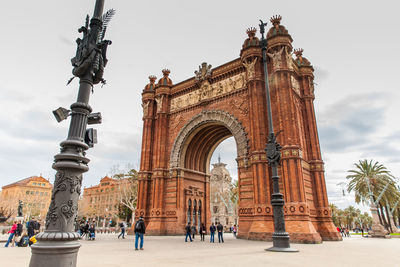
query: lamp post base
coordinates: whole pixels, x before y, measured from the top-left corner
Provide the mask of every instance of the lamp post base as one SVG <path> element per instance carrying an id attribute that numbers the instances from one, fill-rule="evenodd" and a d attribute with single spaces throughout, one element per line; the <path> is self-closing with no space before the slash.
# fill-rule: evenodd
<path id="1" fill-rule="evenodd" d="M 265 249 L 265 251 L 278 252 L 299 252 L 299 250 L 292 248 L 288 247 L 290 248 L 274 247 L 270 247 L 272 248 Z"/>
<path id="2" fill-rule="evenodd" d="M 276 232 L 272 234 L 273 242 L 273 247 L 266 249 L 265 250 L 265 251 L 280 252 L 299 252 L 299 250 L 292 248 L 290 248 L 290 245 L 289 236 L 287 232 L 280 232 L 276 233 Z"/>
<path id="3" fill-rule="evenodd" d="M 30 262 L 29 267 L 75 267 L 77 263 L 77 257 L 78 251 L 81 245 L 76 239 L 75 241 L 41 241 L 31 246 L 32 254 Z"/>

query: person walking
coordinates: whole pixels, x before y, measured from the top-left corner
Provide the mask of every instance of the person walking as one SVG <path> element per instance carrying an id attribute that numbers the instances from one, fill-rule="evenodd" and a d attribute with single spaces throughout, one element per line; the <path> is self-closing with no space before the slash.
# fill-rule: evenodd
<path id="1" fill-rule="evenodd" d="M 206 228 L 204 224 L 205 223 L 202 223 L 199 230 L 201 238 L 201 241 L 204 241 L 206 232 Z"/>
<path id="2" fill-rule="evenodd" d="M 216 228 L 213 222 L 212 225 L 210 227 L 210 243 L 214 243 L 214 239 Z"/>
<path id="3" fill-rule="evenodd" d="M 121 232 L 118 236 L 118 240 L 122 234 L 122 239 L 124 239 L 126 226 L 124 222 L 122 222 L 119 224 L 121 231 Z"/>
<path id="4" fill-rule="evenodd" d="M 237 238 L 236 233 L 237 235 L 237 228 L 236 223 L 233 227 L 233 234 L 235 238 Z"/>
<path id="5" fill-rule="evenodd" d="M 37 228 L 36 223 L 37 223 L 34 217 L 32 217 L 30 221 L 27 222 L 27 230 L 29 238 L 30 238 L 35 235 L 35 229 Z"/>
<path id="6" fill-rule="evenodd" d="M 187 242 L 187 239 L 189 236 L 190 242 L 192 242 L 191 233 L 191 224 L 189 221 L 187 225 L 185 228 L 186 233 L 185 242 Z"/>
<path id="7" fill-rule="evenodd" d="M 136 223 L 134 228 L 135 236 L 135 250 L 138 250 L 138 243 L 140 237 L 140 250 L 143 250 L 143 239 L 145 232 L 145 225 L 144 220 L 142 216 L 141 215 L 139 219 Z"/>
<path id="8" fill-rule="evenodd" d="M 222 240 L 222 243 L 224 243 L 223 236 L 223 227 L 221 223 L 218 223 L 217 227 L 218 235 L 218 240 L 220 244 L 221 242 Z"/>
<path id="9" fill-rule="evenodd" d="M 10 246 L 14 247 L 14 239 L 15 233 L 17 229 L 17 223 L 15 220 L 10 231 L 7 232 L 10 234 L 7 241 L 5 245 L 5 247 L 8 247 L 9 243 L 12 243 L 12 245 Z"/>
<path id="10" fill-rule="evenodd" d="M 191 227 L 191 231 L 192 239 L 194 240 L 195 239 L 196 229 L 195 225 L 192 225 Z"/>

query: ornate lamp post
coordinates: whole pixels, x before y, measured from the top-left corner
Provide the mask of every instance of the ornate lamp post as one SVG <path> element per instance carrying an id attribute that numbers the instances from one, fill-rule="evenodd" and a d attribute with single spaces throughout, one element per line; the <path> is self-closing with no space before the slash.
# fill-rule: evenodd
<path id="1" fill-rule="evenodd" d="M 77 30 L 84 35 L 82 39 L 78 38 L 76 56 L 71 59 L 73 67 L 73 75 L 80 79 L 77 101 L 71 105 L 71 111 L 61 108 L 53 112 L 59 122 L 71 115 L 71 120 L 67 139 L 60 144 L 61 148 L 59 154 L 55 155 L 53 167 L 57 172 L 52 193 L 51 202 L 46 218 L 46 230 L 36 236 L 38 242 L 32 246 L 32 255 L 29 267 L 66 267 L 76 266 L 77 255 L 80 245 L 79 240 L 79 234 L 74 231 L 74 224 L 78 206 L 78 198 L 81 191 L 82 173 L 87 172 L 89 159 L 85 157 L 87 149 L 96 143 L 96 131 L 92 129 L 86 129 L 88 124 L 101 123 L 101 113 L 91 113 L 92 109 L 88 103 L 90 94 L 94 85 L 100 82 L 104 83 L 103 76 L 104 68 L 107 62 L 106 55 L 107 46 L 112 42 L 103 40 L 107 24 L 114 13 L 114 10 L 110 10 L 102 16 L 104 0 L 96 0 L 94 13 L 89 26 L 89 16 L 86 17 L 86 25 Z"/>
<path id="2" fill-rule="evenodd" d="M 285 229 L 284 210 L 283 211 L 284 202 L 283 195 L 279 191 L 279 179 L 277 167 L 280 162 L 280 151 L 281 147 L 277 142 L 273 127 L 270 93 L 268 81 L 268 73 L 266 56 L 267 50 L 267 41 L 264 37 L 266 23 L 260 20 L 260 32 L 262 36 L 260 45 L 262 50 L 264 73 L 266 94 L 268 123 L 269 132 L 267 145 L 265 149 L 267 155 L 268 163 L 271 167 L 273 186 L 273 191 L 271 203 L 273 208 L 274 220 L 274 233 L 272 234 L 273 242 L 273 247 L 266 249 L 267 251 L 284 252 L 298 252 L 297 249 L 290 248 L 289 236 Z"/>

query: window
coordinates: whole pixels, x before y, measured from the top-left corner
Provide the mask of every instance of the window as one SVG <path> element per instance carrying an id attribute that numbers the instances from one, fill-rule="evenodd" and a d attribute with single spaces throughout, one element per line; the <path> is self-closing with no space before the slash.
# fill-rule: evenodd
<path id="1" fill-rule="evenodd" d="M 33 182 L 33 185 L 36 185 L 36 182 Z"/>
<path id="2" fill-rule="evenodd" d="M 44 192 L 40 192 L 40 195 L 43 196 Z"/>
<path id="3" fill-rule="evenodd" d="M 39 193 L 40 192 L 36 191 L 36 195 L 39 195 Z"/>
<path id="4" fill-rule="evenodd" d="M 30 194 L 33 195 L 34 193 L 34 191 L 30 191 Z"/>
<path id="5" fill-rule="evenodd" d="M 26 195 L 29 195 L 29 191 L 26 191 Z"/>
<path id="6" fill-rule="evenodd" d="M 46 184 L 44 183 L 42 183 L 43 188 Z"/>
<path id="7" fill-rule="evenodd" d="M 45 208 L 45 204 L 43 202 L 42 207 L 43 208 Z"/>
<path id="8" fill-rule="evenodd" d="M 48 194 L 48 192 L 45 192 L 46 197 Z"/>

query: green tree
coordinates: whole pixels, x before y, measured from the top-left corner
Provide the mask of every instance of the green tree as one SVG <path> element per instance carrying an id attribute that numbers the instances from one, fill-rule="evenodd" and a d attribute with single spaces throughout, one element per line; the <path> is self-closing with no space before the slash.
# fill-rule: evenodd
<path id="1" fill-rule="evenodd" d="M 389 231 L 390 229 L 388 206 L 393 202 L 396 197 L 396 188 L 394 178 L 388 169 L 381 163 L 365 160 L 360 160 L 359 163 L 354 163 L 356 169 L 348 171 L 347 179 L 350 180 L 348 187 L 348 192 L 354 191 L 355 195 L 355 202 L 364 204 L 370 201 L 369 189 L 372 193 L 372 198 L 374 203 L 386 186 L 388 186 L 383 196 L 377 205 L 378 209 L 378 216 L 381 224 L 385 226 Z M 384 212 L 384 207 L 386 210 L 386 218 Z"/>

